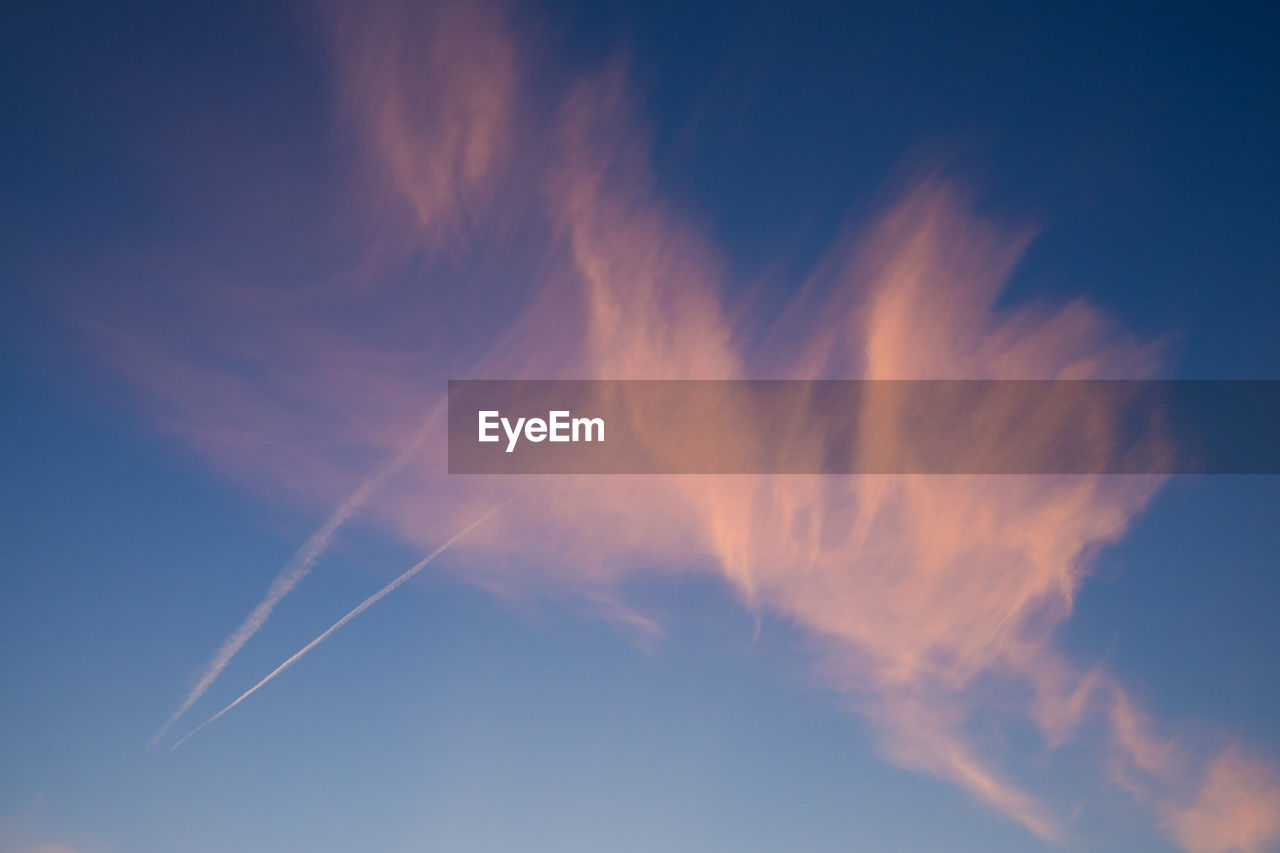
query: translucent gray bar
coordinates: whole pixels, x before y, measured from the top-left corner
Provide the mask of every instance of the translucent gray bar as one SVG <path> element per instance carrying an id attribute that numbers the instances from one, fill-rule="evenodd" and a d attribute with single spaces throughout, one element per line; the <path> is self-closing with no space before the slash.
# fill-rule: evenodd
<path id="1" fill-rule="evenodd" d="M 729 381 L 555 380 L 462 380 L 449 382 L 449 472 L 462 474 L 1280 474 L 1280 381 L 948 380 L 733 380 Z M 481 412 L 500 413 L 486 416 L 491 440 L 481 441 Z"/>

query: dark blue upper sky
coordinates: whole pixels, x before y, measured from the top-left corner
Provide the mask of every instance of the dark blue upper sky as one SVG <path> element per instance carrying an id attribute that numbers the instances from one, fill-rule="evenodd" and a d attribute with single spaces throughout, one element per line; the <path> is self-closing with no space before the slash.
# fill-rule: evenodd
<path id="1" fill-rule="evenodd" d="M 1175 332 L 1183 341 L 1177 371 L 1186 376 L 1272 376 L 1280 365 L 1271 334 L 1280 268 L 1275 236 L 1280 228 L 1280 76 L 1263 3 L 1209 9 L 1189 4 L 842 4 L 636 3 L 523 6 L 535 43 L 572 69 L 600 65 L 621 51 L 628 57 L 656 130 L 656 171 L 666 193 L 699 214 L 747 278 L 781 256 L 800 274 L 842 222 L 866 213 L 903 173 L 945 157 L 999 213 L 1043 229 L 1013 291 L 1091 295 L 1141 333 Z M 335 146 L 324 53 L 305 8 L 256 4 L 199 7 L 141 3 L 125 14 L 100 4 L 44 4 L 8 12 L 3 98 L 4 248 L 10 284 L 36 288 L 46 277 L 68 275 L 128 235 L 181 241 L 183 223 L 172 221 L 172 198 L 226 176 L 251 175 L 267 143 L 281 145 L 302 174 L 331 167 Z"/>

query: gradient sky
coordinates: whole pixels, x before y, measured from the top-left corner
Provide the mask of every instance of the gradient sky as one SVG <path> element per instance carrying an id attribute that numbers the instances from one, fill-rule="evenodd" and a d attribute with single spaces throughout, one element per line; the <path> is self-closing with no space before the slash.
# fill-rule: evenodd
<path id="1" fill-rule="evenodd" d="M 909 661 L 913 638 L 887 630 L 871 640 L 819 609 L 781 547 L 763 568 L 740 556 L 741 529 L 715 529 L 722 492 L 687 494 L 702 529 L 678 532 L 659 498 L 564 488 L 466 550 L 451 551 L 178 750 L 169 747 L 501 497 L 409 458 L 339 525 L 309 573 L 170 731 L 149 748 L 220 647 L 329 515 L 404 447 L 450 376 L 700 370 L 716 376 L 730 355 L 747 376 L 799 370 L 818 351 L 825 369 L 880 372 L 1025 359 L 1030 371 L 1097 356 L 1100 371 L 1188 378 L 1280 378 L 1280 72 L 1261 4 L 1206 10 L 1162 4 L 883 4 L 877 8 L 718 3 L 451 5 L 370 15 L 355 5 L 49 3 L 4 13 L 0 217 L 0 472 L 0 851 L 452 850 L 1269 851 L 1280 842 L 1280 574 L 1280 479 L 1260 477 L 1173 478 L 1147 494 L 1099 498 L 1078 543 L 1070 569 L 1081 580 L 1041 637 L 987 660 L 952 693 L 913 670 L 962 722 L 921 736 L 903 716 L 918 703 L 860 657 Z M 991 796 L 939 756 L 960 742 L 1017 797 Z M 930 291 L 843 277 L 846 254 L 869 281 L 920 256 Z M 1027 699 L 1031 688 L 1085 697 L 1058 739 L 1056 714 Z M 864 566 L 828 576 L 870 590 Z M 948 561 L 948 584 L 986 577 Z M 612 529 L 611 506 L 636 526 Z M 839 326 L 845 311 L 868 340 Z"/>

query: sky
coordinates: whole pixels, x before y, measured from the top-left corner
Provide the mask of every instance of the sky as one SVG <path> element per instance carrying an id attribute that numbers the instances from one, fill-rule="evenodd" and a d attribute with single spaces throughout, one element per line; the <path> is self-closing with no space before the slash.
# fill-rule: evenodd
<path id="1" fill-rule="evenodd" d="M 449 378 L 1078 378 L 1275 379 L 1280 371 L 1280 75 L 1261 4 L 1208 10 L 1176 4 L 262 3 L 33 4 L 4 11 L 0 154 L 0 850 L 5 853 L 336 850 L 1272 851 L 1280 848 L 1279 480 L 1268 476 L 468 477 L 446 474 L 443 405 Z"/>

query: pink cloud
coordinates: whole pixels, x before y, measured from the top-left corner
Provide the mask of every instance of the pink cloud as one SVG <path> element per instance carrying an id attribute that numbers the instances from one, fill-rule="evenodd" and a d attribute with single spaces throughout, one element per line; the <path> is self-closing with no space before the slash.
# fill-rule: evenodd
<path id="1" fill-rule="evenodd" d="M 290 491 L 314 505 L 342 503 L 375 463 L 399 453 L 426 414 L 441 407 L 446 378 L 737 378 L 759 359 L 722 281 L 726 264 L 701 228 L 658 198 L 623 68 L 615 65 L 574 85 L 549 117 L 537 119 L 519 109 L 529 71 L 510 24 L 495 7 L 448 3 L 420 9 L 396 4 L 365 17 L 344 6 L 330 9 L 341 103 L 364 137 L 393 210 L 409 214 L 390 231 L 417 235 L 418 265 L 374 263 L 364 288 L 292 302 L 265 299 L 232 311 L 215 286 L 190 299 L 186 335 L 128 320 L 102 323 L 114 361 L 148 392 L 162 420 L 224 469 L 260 487 Z M 366 518 L 404 541 L 429 550 L 501 500 L 505 511 L 458 545 L 468 580 L 515 594 L 528 589 L 570 591 L 619 614 L 629 614 L 618 589 L 636 574 L 715 574 L 756 611 L 775 614 L 805 629 L 821 652 L 815 668 L 874 724 L 888 760 L 948 779 L 1044 839 L 1065 837 L 1056 809 L 1017 783 L 1016 756 L 993 755 L 970 741 L 965 723 L 998 695 L 1053 748 L 1071 739 L 1087 718 L 1109 731 L 1113 763 L 1100 771 L 1160 814 L 1172 835 L 1190 851 L 1260 850 L 1280 836 L 1276 788 L 1268 766 L 1234 751 L 1218 758 L 1202 781 L 1194 779 L 1195 749 L 1155 735 L 1155 725 L 1102 667 L 1080 671 L 1052 645 L 1099 548 L 1118 540 L 1161 484 L 1158 477 L 447 477 L 442 422 L 428 429 L 421 452 L 367 498 Z M 1003 309 L 996 301 L 1028 244 L 1029 232 L 978 217 L 957 185 L 933 176 L 909 188 L 858 239 L 841 239 L 785 318 L 789 334 L 773 344 L 773 375 L 838 378 L 1142 378 L 1156 370 L 1159 348 L 1128 335 L 1084 302 Z M 993 442 L 1028 441 L 1028 453 L 1052 452 L 1038 436 L 1017 436 L 1024 405 L 993 397 L 979 419 Z M 867 452 L 890 452 L 907 415 L 888 400 L 866 411 Z M 1101 449 L 1112 446 L 1114 426 L 1100 421 L 1091 435 Z M 1200 786 L 1191 806 L 1171 806 L 1177 789 Z"/>
<path id="2" fill-rule="evenodd" d="M 1188 805 L 1167 807 L 1165 817 L 1178 841 L 1191 853 L 1260 853 L 1273 848 L 1280 837 L 1280 780 L 1271 766 L 1232 747 L 1213 760 L 1194 799 Z"/>

